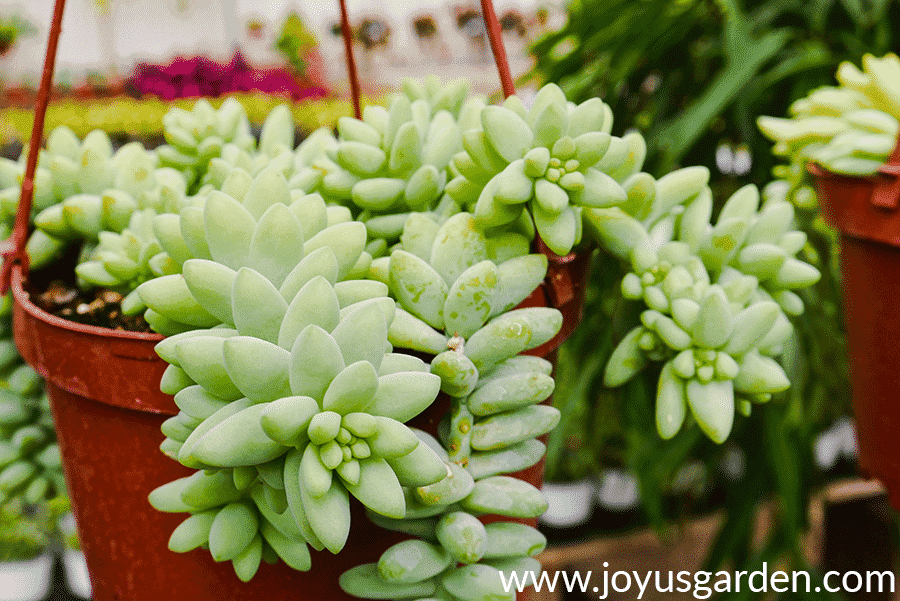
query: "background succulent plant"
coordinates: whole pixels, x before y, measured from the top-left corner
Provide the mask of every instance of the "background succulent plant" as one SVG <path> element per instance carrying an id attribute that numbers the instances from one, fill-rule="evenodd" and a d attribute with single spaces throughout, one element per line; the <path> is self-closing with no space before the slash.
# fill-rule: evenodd
<path id="1" fill-rule="evenodd" d="M 209 166 L 209 160 L 221 155 L 224 144 L 231 144 L 240 149 L 249 151 L 254 149 L 256 142 L 251 134 L 249 121 L 241 104 L 230 97 L 217 110 L 205 99 L 198 100 L 190 111 L 177 107 L 170 109 L 163 118 L 164 134 L 167 144 L 159 147 L 157 151 L 161 164 L 181 171 L 192 190 L 203 179 Z M 271 112 L 279 116 L 285 110 L 279 107 Z M 293 139 L 293 128 L 289 133 Z"/>
<path id="2" fill-rule="evenodd" d="M 872 175 L 885 162 L 896 144 L 900 123 L 896 103 L 900 95 L 895 83 L 900 74 L 900 62 L 896 55 L 890 54 L 880 58 L 869 55 L 863 56 L 863 71 L 850 62 L 841 63 L 836 75 L 839 85 L 819 87 L 790 105 L 790 118 L 762 116 L 757 119 L 757 124 L 762 133 L 775 143 L 772 151 L 774 155 L 787 159 L 788 163 L 773 167 L 773 175 L 784 183 L 786 198 L 799 208 L 814 209 L 818 203 L 807 168 L 808 162 L 816 162 L 832 172 L 858 176 Z"/>
<path id="3" fill-rule="evenodd" d="M 321 189 L 328 198 L 344 202 L 351 202 L 365 212 L 363 220 L 372 215 L 430 209 L 440 197 L 446 183 L 446 168 L 452 156 L 461 146 L 461 125 L 449 111 L 441 109 L 433 113 L 433 106 L 425 99 L 412 100 L 402 93 L 394 98 L 388 110 L 377 106 L 366 107 L 362 121 L 345 116 L 338 121 L 339 140 L 333 152 L 334 163 L 322 182 Z M 480 106 L 471 102 L 464 110 L 468 115 L 476 114 Z M 459 119 L 472 118 L 464 114 Z"/>
<path id="4" fill-rule="evenodd" d="M 12 298 L 7 294 L 0 306 L 0 505 L 16 500 L 33 504 L 64 494 L 66 490 L 61 465 L 61 461 L 48 400 L 44 392 L 43 379 L 19 357 L 12 338 Z"/>
<path id="5" fill-rule="evenodd" d="M 138 142 L 123 146 L 112 155 L 99 151 L 94 153 L 115 176 L 108 186 L 97 192 L 73 194 L 41 211 L 35 218 L 36 232 L 29 243 L 30 247 L 42 241 L 44 245 L 51 244 L 57 251 L 71 243 L 82 242 L 88 245 L 96 244 L 102 232 L 118 233 L 129 226 L 133 214 L 138 211 L 148 210 L 159 213 L 177 211 L 188 203 L 187 185 L 182 174 L 172 168 L 157 168 L 158 160 L 153 151 L 147 151 Z M 57 255 L 30 253 L 38 269 Z M 101 131 L 97 139 L 105 140 L 105 146 L 110 144 Z M 91 140 L 90 134 L 85 143 Z"/>
<path id="6" fill-rule="evenodd" d="M 633 270 L 622 279 L 622 296 L 642 302 L 648 307 L 641 314 L 641 324 L 630 331 L 617 346 L 606 367 L 605 384 L 619 387 L 652 361 L 664 362 L 657 390 L 657 428 L 663 439 L 673 437 L 685 422 L 688 407 L 703 431 L 715 442 L 723 442 L 731 431 L 735 409 L 748 416 L 753 403 L 764 402 L 790 385 L 784 369 L 772 358 L 781 354 L 793 329 L 785 314 L 802 314 L 804 302 L 791 290 L 808 286 L 818 281 L 819 271 L 794 257 L 807 241 L 804 233 L 793 230 L 794 206 L 777 197 L 769 197 L 760 209 L 760 192 L 752 185 L 735 192 L 722 209 L 714 226 L 710 223 L 713 200 L 702 173 L 683 169 L 659 180 L 652 204 L 660 202 L 658 191 L 665 186 L 665 178 L 681 178 L 679 202 L 673 205 L 666 199 L 669 215 L 652 224 L 652 215 L 662 213 L 662 208 L 649 208 L 650 217 L 640 224 L 621 213 L 621 223 L 630 223 L 637 242 L 629 255 Z M 594 226 L 613 231 L 608 222 L 597 220 Z M 649 225 L 651 235 L 640 229 Z"/>

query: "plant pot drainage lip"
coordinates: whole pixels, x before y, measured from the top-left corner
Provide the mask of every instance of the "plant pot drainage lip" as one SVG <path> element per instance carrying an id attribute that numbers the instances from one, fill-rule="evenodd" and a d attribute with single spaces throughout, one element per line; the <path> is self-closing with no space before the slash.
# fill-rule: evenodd
<path id="1" fill-rule="evenodd" d="M 13 327 L 15 343 L 21 355 L 31 367 L 47 380 L 52 401 L 54 386 L 75 395 L 118 408 L 163 415 L 176 415 L 179 411 L 171 396 L 159 391 L 159 383 L 167 364 L 155 353 L 155 346 L 164 337 L 154 334 L 114 330 L 70 322 L 45 312 L 31 302 L 23 284 L 24 278 L 20 268 L 16 267 L 12 272 L 11 287 L 15 301 Z"/>
<path id="2" fill-rule="evenodd" d="M 12 273 L 11 284 L 11 289 L 16 300 L 26 312 L 33 317 L 54 327 L 75 332 L 81 335 L 93 337 L 115 338 L 140 341 L 157 342 L 163 340 L 163 336 L 156 333 L 147 333 L 122 330 L 116 330 L 72 322 L 46 312 L 30 301 L 30 293 L 25 291 L 23 284 L 23 277 L 20 266 L 15 266 Z"/>
<path id="3" fill-rule="evenodd" d="M 841 235 L 900 248 L 900 186 L 898 165 L 889 163 L 881 166 L 877 172 L 868 176 L 852 176 L 833 172 L 814 162 L 808 162 L 806 170 L 814 178 L 823 220 L 842 234 Z"/>
<path id="4" fill-rule="evenodd" d="M 815 178 L 852 182 L 858 184 L 872 185 L 881 181 L 881 177 L 884 172 L 880 169 L 874 174 L 867 176 L 858 176 L 842 174 L 833 172 L 814 162 L 807 163 L 807 172 Z"/>

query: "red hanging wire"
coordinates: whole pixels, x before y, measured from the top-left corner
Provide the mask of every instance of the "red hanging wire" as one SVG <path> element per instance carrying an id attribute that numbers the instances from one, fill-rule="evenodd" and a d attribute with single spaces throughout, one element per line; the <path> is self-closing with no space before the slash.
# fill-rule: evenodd
<path id="1" fill-rule="evenodd" d="M 52 82 L 65 2 L 65 0 L 56 0 L 50 30 L 42 77 L 34 112 L 34 120 L 25 172 L 22 185 L 13 234 L 14 249 L 9 249 L 4 252 L 4 261 L 2 275 L 0 279 L 0 292 L 5 293 L 9 286 L 12 263 L 17 260 L 21 266 L 23 276 L 27 278 L 28 262 L 26 248 L 34 191 L 34 178 L 43 135 L 45 118 Z"/>
<path id="2" fill-rule="evenodd" d="M 348 74 L 350 79 L 351 93 L 355 116 L 358 120 L 362 118 L 361 103 L 361 96 L 359 79 L 353 51 L 353 37 L 346 4 L 346 0 L 339 0 L 341 15 L 341 24 L 342 36 L 344 41 Z"/>
<path id="3" fill-rule="evenodd" d="M 511 75 L 506 53 L 502 40 L 501 28 L 493 6 L 492 0 L 481 0 L 482 10 L 483 16 L 487 30 L 488 36 L 501 81 L 504 97 L 507 98 L 515 94 L 516 90 Z"/>

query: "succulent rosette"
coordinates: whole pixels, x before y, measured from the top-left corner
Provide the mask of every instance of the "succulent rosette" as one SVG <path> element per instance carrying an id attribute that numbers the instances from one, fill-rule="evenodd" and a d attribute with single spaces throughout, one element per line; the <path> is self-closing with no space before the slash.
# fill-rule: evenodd
<path id="1" fill-rule="evenodd" d="M 308 136 L 295 150 L 294 145 L 295 126 L 289 108 L 285 105 L 279 105 L 268 115 L 261 129 L 259 150 L 243 148 L 235 144 L 224 144 L 221 155 L 211 159 L 198 194 L 206 193 L 214 189 L 220 189 L 227 177 L 234 168 L 240 168 L 255 177 L 264 169 L 279 170 L 289 181 L 289 188 L 313 191 L 319 184 L 323 176 L 322 171 L 312 167 L 313 162 L 326 157 L 326 150 L 332 148 L 336 142 L 330 129 L 320 128 Z"/>
<path id="2" fill-rule="evenodd" d="M 231 98 L 227 99 L 217 111 L 206 99 L 200 98 L 189 111 L 178 107 L 171 108 L 163 118 L 163 132 L 167 143 L 156 150 L 162 166 L 171 167 L 181 171 L 192 189 L 205 174 L 211 159 L 220 155 L 224 145 L 229 143 L 240 149 L 251 151 L 255 148 L 255 143 L 245 111 L 239 102 Z M 272 113 L 284 112 L 280 108 Z"/>
<path id="3" fill-rule="evenodd" d="M 703 178 L 693 177 L 694 187 L 686 185 L 688 174 L 682 174 L 681 202 L 667 208 L 668 202 L 658 205 L 659 197 L 655 195 L 650 208 L 638 212 L 651 214 L 640 226 L 651 225 L 651 232 L 632 236 L 638 241 L 629 256 L 633 271 L 622 280 L 622 296 L 643 302 L 648 308 L 641 315 L 641 324 L 630 331 L 615 349 L 606 368 L 605 383 L 609 386 L 620 386 L 651 362 L 663 362 L 657 393 L 657 427 L 662 438 L 672 438 L 683 426 L 689 410 L 703 431 L 715 442 L 724 442 L 731 430 L 736 410 L 748 416 L 754 403 L 765 402 L 791 384 L 776 359 L 793 330 L 786 314 L 797 315 L 803 311 L 803 302 L 792 290 L 808 286 L 819 280 L 818 270 L 793 256 L 805 245 L 805 234 L 793 230 L 793 205 L 773 196 L 760 208 L 760 192 L 752 185 L 740 189 L 724 205 L 715 224 L 711 224 L 712 198 L 709 188 L 697 186 Z M 606 223 L 608 236 L 614 230 Z"/>
<path id="4" fill-rule="evenodd" d="M 480 96 L 470 96 L 471 84 L 469 80 L 462 78 L 445 83 L 439 78 L 433 75 L 428 75 L 422 80 L 407 78 L 401 83 L 401 93 L 407 97 L 411 103 L 420 100 L 426 101 L 430 107 L 432 116 L 442 110 L 450 113 L 455 119 L 459 119 L 461 115 L 467 106 L 467 102 L 474 101 L 479 102 L 484 101 Z"/>
<path id="5" fill-rule="evenodd" d="M 89 244 L 97 244 L 102 232 L 118 233 L 129 226 L 133 213 L 149 209 L 155 213 L 175 212 L 190 202 L 186 195 L 187 185 L 181 173 L 171 168 L 157 168 L 157 160 L 154 153 L 146 150 L 136 142 L 123 147 L 108 159 L 116 176 L 109 187 L 97 193 L 79 193 L 69 196 L 64 200 L 41 211 L 35 218 L 35 226 L 44 238 L 52 241 L 59 249 L 72 242 L 83 241 Z M 35 266 L 39 267 L 46 261 L 41 261 Z"/>
<path id="6" fill-rule="evenodd" d="M 169 196 L 183 193 L 184 185 L 167 173 L 161 173 L 159 178 L 153 177 L 157 161 L 153 153 L 148 153 L 138 144 L 129 144 L 114 153 L 108 136 L 100 130 L 91 131 L 82 143 L 67 127 L 58 127 L 48 136 L 47 147 L 40 151 L 35 177 L 33 219 L 37 228 L 29 239 L 27 248 L 33 267 L 45 266 L 60 254 L 70 241 L 85 238 L 95 243 L 100 230 L 126 227 L 131 212 L 143 202 L 145 206 L 166 202 Z M 0 206 L 3 212 L 7 237 L 11 232 L 18 202 L 28 151 L 26 147 L 17 162 L 0 159 Z M 103 197 L 117 189 L 108 200 Z"/>
<path id="7" fill-rule="evenodd" d="M 99 232 L 99 242 L 82 262 L 76 266 L 76 273 L 82 281 L 81 287 L 92 286 L 104 287 L 122 292 L 126 295 L 122 302 L 122 312 L 128 315 L 136 314 L 146 309 L 136 290 L 139 285 L 153 278 L 180 273 L 180 266 L 163 252 L 152 230 L 152 223 L 157 214 L 153 209 L 146 209 L 131 214 L 129 226 L 120 233 L 105 231 Z"/>
<path id="8" fill-rule="evenodd" d="M 900 75 L 900 61 L 893 53 L 880 58 L 864 55 L 862 71 L 850 62 L 842 62 L 836 74 L 839 86 L 822 86 L 790 105 L 788 118 L 761 116 L 756 120 L 760 131 L 775 143 L 772 154 L 785 157 L 789 163 L 773 167 L 773 175 L 781 181 L 785 198 L 799 208 L 814 209 L 817 205 L 816 194 L 807 170 L 808 162 L 816 162 L 832 172 L 855 176 L 872 175 L 886 162 L 896 143 L 900 126 L 900 111 L 895 107 L 900 94 L 895 82 Z"/>
<path id="9" fill-rule="evenodd" d="M 391 341 L 396 346 L 436 354 L 446 351 L 451 338 L 460 339 L 451 346 L 459 347 L 468 344 L 467 355 L 471 353 L 482 366 L 489 367 L 508 357 L 542 344 L 556 333 L 560 325 L 560 314 L 549 309 L 537 308 L 516 312 L 520 316 L 533 315 L 536 321 L 523 331 L 521 336 L 510 342 L 510 351 L 484 347 L 478 340 L 489 337 L 486 331 L 478 334 L 489 322 L 519 304 L 543 281 L 547 268 L 547 258 L 540 254 L 528 254 L 528 240 L 513 232 L 491 239 L 478 229 L 471 213 L 457 213 L 440 225 L 428 215 L 414 214 L 408 218 L 400 244 L 389 257 L 377 258 L 369 269 L 369 276 L 388 284 L 399 308 L 398 316 L 390 330 Z"/>
<path id="10" fill-rule="evenodd" d="M 334 261 L 327 275 L 334 281 L 367 272 L 371 258 L 364 250 L 366 232 L 364 224 L 351 221 L 346 207 L 327 207 L 319 195 L 289 190 L 284 174 L 275 169 L 265 169 L 254 178 L 242 169 L 234 168 L 220 190 L 213 190 L 176 214 L 158 215 L 153 222 L 153 230 L 165 256 L 152 260 L 168 265 L 171 260 L 180 272 L 150 280 L 138 286 L 137 293 L 148 308 L 145 316 L 155 331 L 166 334 L 230 322 L 230 309 L 211 313 L 195 300 L 191 293 L 219 283 L 192 278 L 190 272 L 180 273 L 184 264 L 191 259 L 215 260 L 225 269 L 233 271 L 245 266 L 259 270 L 279 286 L 283 286 L 291 268 L 322 248 L 330 248 Z M 302 264 L 311 267 L 321 258 L 319 253 Z"/>
<path id="11" fill-rule="evenodd" d="M 612 114 L 608 106 L 596 98 L 577 106 L 567 101 L 561 89 L 552 83 L 539 90 L 530 109 L 526 109 L 517 96 L 510 96 L 502 106 L 487 106 L 481 112 L 477 127 L 463 132 L 464 151 L 454 156 L 452 168 L 458 175 L 447 186 L 447 192 L 462 206 L 473 212 L 480 228 L 515 227 L 528 229 L 532 218 L 537 231 L 549 248 L 558 254 L 567 254 L 581 239 L 581 208 L 586 207 L 604 208 L 622 203 L 628 198 L 620 183 L 641 168 L 647 150 L 640 134 L 629 134 L 622 138 L 610 136 Z"/>
<path id="12" fill-rule="evenodd" d="M 61 126 L 54 129 L 48 137 L 46 147 L 39 152 L 35 177 L 34 212 L 38 212 L 74 194 L 83 193 L 97 193 L 113 185 L 116 175 L 110 160 L 113 155 L 111 142 L 105 132 L 98 130 L 90 132 L 82 143 L 68 127 Z M 0 201 L 7 215 L 14 215 L 29 150 L 26 145 L 17 162 L 0 158 Z"/>
<path id="13" fill-rule="evenodd" d="M 163 450 L 189 467 L 222 472 L 226 491 L 218 498 L 207 541 L 215 559 L 235 559 L 258 539 L 243 532 L 264 517 L 274 529 L 282 521 L 290 521 L 289 531 L 316 547 L 339 553 L 350 529 L 349 495 L 353 495 L 372 510 L 388 517 L 403 518 L 406 504 L 402 486 L 426 486 L 447 477 L 446 464 L 403 423 L 432 404 L 441 383 L 421 360 L 391 353 L 386 334 L 394 313 L 394 302 L 383 296 L 387 287 L 371 280 L 334 283 L 337 260 L 326 246 L 309 261 L 301 261 L 285 276 L 270 278 L 245 265 L 236 272 L 213 260 L 193 259 L 184 264 L 189 281 L 221 282 L 196 293 L 197 301 L 235 327 L 192 331 L 165 339 L 156 350 L 170 364 L 161 387 L 173 393 L 182 413 L 165 423 Z M 164 486 L 150 498 L 158 508 L 210 512 L 205 503 L 191 504 L 190 482 L 214 476 L 200 475 Z M 240 513 L 240 528 L 230 525 L 227 545 L 214 542 L 215 521 L 224 511 Z M 270 258 L 285 265 L 284 253 L 273 253 Z M 278 552 L 262 528 L 259 534 Z"/>
<path id="14" fill-rule="evenodd" d="M 434 79 L 424 86 L 410 80 L 406 85 L 407 92 L 396 96 L 387 109 L 379 106 L 365 107 L 362 121 L 345 116 L 338 121 L 339 138 L 328 159 L 321 159 L 313 164 L 325 173 L 319 188 L 326 199 L 344 203 L 350 202 L 363 211 L 359 218 L 363 223 L 385 214 L 394 216 L 394 226 L 382 238 L 396 238 L 402 230 L 403 222 L 396 214 L 432 210 L 442 196 L 447 180 L 447 168 L 453 155 L 462 149 L 461 132 L 476 122 L 485 102 L 478 98 L 464 99 L 469 89 L 458 81 L 438 90 L 433 87 Z"/>

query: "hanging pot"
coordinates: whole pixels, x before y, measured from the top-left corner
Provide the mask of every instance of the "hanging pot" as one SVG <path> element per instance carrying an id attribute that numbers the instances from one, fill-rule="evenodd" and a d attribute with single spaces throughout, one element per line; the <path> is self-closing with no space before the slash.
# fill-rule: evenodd
<path id="1" fill-rule="evenodd" d="M 893 507 L 900 509 L 900 367 L 897 344 L 900 339 L 900 143 L 889 160 L 874 176 L 861 178 L 845 176 L 828 172 L 813 164 L 809 169 L 815 179 L 823 215 L 826 221 L 840 232 L 841 267 L 845 305 L 845 318 L 848 335 L 849 361 L 858 438 L 860 467 L 867 475 L 881 479 L 888 489 Z"/>

